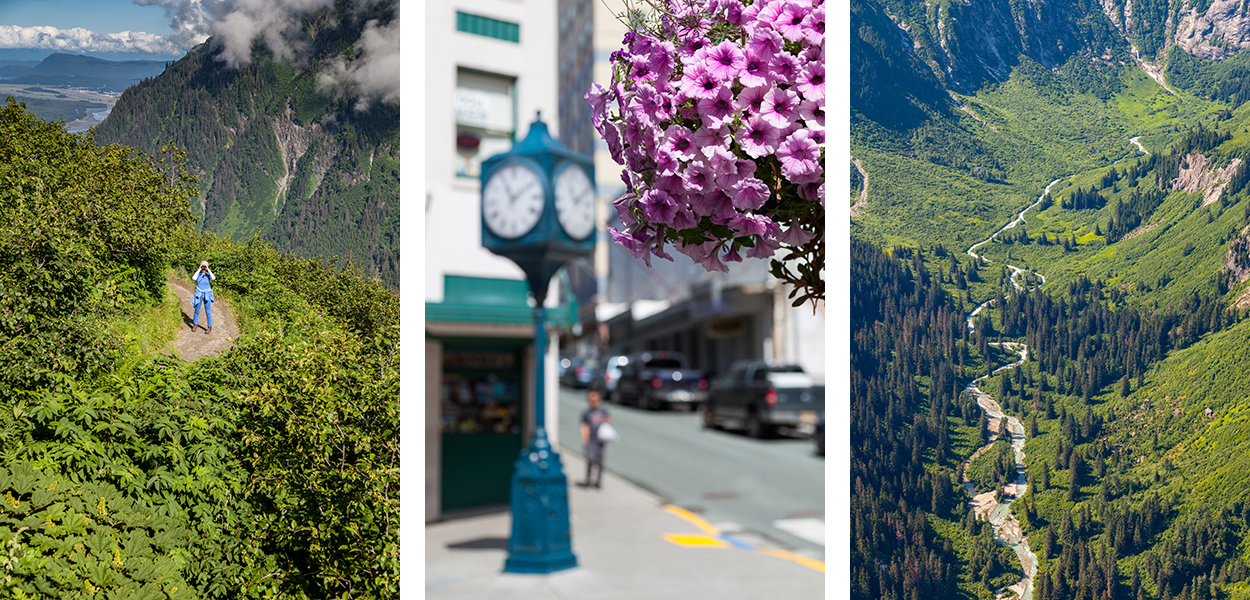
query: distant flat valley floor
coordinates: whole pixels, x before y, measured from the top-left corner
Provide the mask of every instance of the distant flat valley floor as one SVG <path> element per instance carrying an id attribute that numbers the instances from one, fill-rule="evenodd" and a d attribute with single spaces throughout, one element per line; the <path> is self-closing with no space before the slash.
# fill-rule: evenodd
<path id="1" fill-rule="evenodd" d="M 45 121 L 63 120 L 70 132 L 77 133 L 92 128 L 101 123 L 112 109 L 120 94 L 65 87 L 33 85 L 29 84 L 11 84 L 0 81 L 0 100 L 11 97 L 25 103 L 28 111 Z"/>

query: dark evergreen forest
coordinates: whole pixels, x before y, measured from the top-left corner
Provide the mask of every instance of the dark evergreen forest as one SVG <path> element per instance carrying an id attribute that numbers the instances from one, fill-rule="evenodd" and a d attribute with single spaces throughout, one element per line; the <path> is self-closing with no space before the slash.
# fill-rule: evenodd
<path id="1" fill-rule="evenodd" d="M 1018 291 L 1004 278 L 994 304 L 1001 308 L 967 326 L 967 307 L 947 290 L 976 272 L 976 260 L 966 267 L 950 252 L 895 248 L 890 255 L 869 243 L 852 241 L 851 472 L 852 598 L 985 598 L 1022 577 L 1017 557 L 995 542 L 988 524 L 975 519 L 951 466 L 966 458 L 953 449 L 976 423 L 973 444 L 983 444 L 989 433 L 981 410 L 962 389 L 973 379 L 995 368 L 994 342 L 1025 340 L 1031 359 L 980 384 L 1010 413 L 1026 424 L 1032 450 L 1028 458 L 1029 492 L 1011 505 L 1041 562 L 1032 597 L 1041 600 L 1107 600 L 1224 598 L 1219 589 L 1248 576 L 1237 549 L 1250 509 L 1240 500 L 1201 511 L 1182 511 L 1180 496 L 1159 491 L 1171 468 L 1166 461 L 1151 479 L 1130 471 L 1144 446 L 1112 442 L 1111 423 L 1127 417 L 1123 408 L 1104 401 L 1106 388 L 1122 397 L 1142 386 L 1146 370 L 1172 352 L 1239 321 L 1241 313 L 1224 309 L 1216 290 L 1194 294 L 1179 306 L 1148 308 L 1130 305 L 1122 290 L 1082 278 L 1059 290 Z M 977 476 L 982 490 L 1015 477 L 1007 445 L 990 455 L 991 467 Z M 952 262 L 950 273 L 929 268 L 940 259 Z M 1129 570 L 1120 561 L 1134 556 Z"/>

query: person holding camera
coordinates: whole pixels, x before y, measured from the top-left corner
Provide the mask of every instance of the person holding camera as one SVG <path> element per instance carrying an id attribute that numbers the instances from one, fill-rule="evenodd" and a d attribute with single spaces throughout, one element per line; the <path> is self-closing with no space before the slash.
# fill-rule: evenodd
<path id="1" fill-rule="evenodd" d="M 207 322 L 206 335 L 211 334 L 213 321 L 211 307 L 213 300 L 211 281 L 215 280 L 215 275 L 211 272 L 207 261 L 202 261 L 193 278 L 196 284 L 193 294 L 192 303 L 194 310 L 192 325 L 192 329 L 198 326 L 198 320 L 201 304 L 204 308 Z"/>

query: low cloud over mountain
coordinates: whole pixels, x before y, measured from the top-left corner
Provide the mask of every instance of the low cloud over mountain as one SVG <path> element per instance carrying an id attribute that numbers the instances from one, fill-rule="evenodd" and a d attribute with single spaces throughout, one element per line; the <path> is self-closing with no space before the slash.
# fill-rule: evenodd
<path id="1" fill-rule="evenodd" d="M 216 58 L 234 68 L 251 62 L 253 44 L 259 42 L 281 60 L 299 63 L 307 57 L 309 41 L 305 33 L 305 19 L 320 12 L 334 9 L 334 0 L 133 0 L 137 5 L 162 7 L 173 31 L 165 36 L 142 32 L 100 33 L 81 28 L 0 26 L 0 48 L 33 48 L 72 53 L 103 52 L 138 52 L 160 56 L 179 55 L 210 39 Z M 354 45 L 360 53 L 355 61 L 336 60 L 321 78 L 322 85 L 359 96 L 358 108 L 364 108 L 374 101 L 399 103 L 399 2 L 393 2 L 393 16 L 388 23 L 381 24 L 375 19 L 369 22 Z M 350 5 L 355 14 L 376 13 L 375 8 L 387 0 L 356 0 Z"/>

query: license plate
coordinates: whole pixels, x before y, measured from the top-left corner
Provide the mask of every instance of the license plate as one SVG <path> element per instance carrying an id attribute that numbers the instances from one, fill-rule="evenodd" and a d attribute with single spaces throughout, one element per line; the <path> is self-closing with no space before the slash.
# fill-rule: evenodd
<path id="1" fill-rule="evenodd" d="M 799 419 L 800 423 L 807 424 L 815 425 L 817 421 L 817 414 L 813 411 L 801 411 Z"/>
<path id="2" fill-rule="evenodd" d="M 670 400 L 675 401 L 686 402 L 690 401 L 692 397 L 690 393 L 691 392 L 679 390 L 670 393 Z"/>

